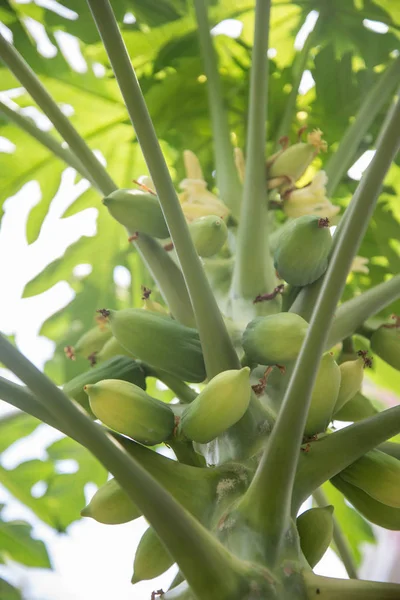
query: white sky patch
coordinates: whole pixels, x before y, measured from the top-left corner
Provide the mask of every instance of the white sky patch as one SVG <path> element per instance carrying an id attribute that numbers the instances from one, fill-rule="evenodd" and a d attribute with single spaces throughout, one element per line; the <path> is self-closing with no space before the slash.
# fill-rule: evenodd
<path id="1" fill-rule="evenodd" d="M 88 69 L 86 61 L 83 56 L 80 47 L 78 38 L 66 32 L 59 30 L 54 33 L 54 37 L 55 37 L 62 53 L 65 59 L 73 70 L 79 73 L 85 73 Z"/>
<path id="2" fill-rule="evenodd" d="M 276 48 L 269 48 L 267 52 L 267 54 L 268 58 L 272 59 L 273 57 L 274 59 L 277 54 L 277 52 Z"/>
<path id="3" fill-rule="evenodd" d="M 107 161 L 106 159 L 100 150 L 96 149 L 92 151 L 93 152 L 99 161 L 104 167 L 107 166 Z"/>
<path id="4" fill-rule="evenodd" d="M 368 29 L 380 34 L 384 34 L 388 32 L 389 28 L 389 26 L 384 23 L 377 21 L 366 19 L 363 20 L 363 25 Z"/>
<path id="5" fill-rule="evenodd" d="M 88 264 L 80 264 L 75 266 L 72 272 L 74 277 L 81 278 L 88 276 L 92 271 L 92 265 Z"/>
<path id="6" fill-rule="evenodd" d="M 215 36 L 220 35 L 225 35 L 234 39 L 238 38 L 241 34 L 243 29 L 243 23 L 236 19 L 226 19 L 217 24 L 214 28 L 211 29 L 211 34 Z"/>
<path id="7" fill-rule="evenodd" d="M 363 154 L 352 166 L 347 173 L 350 178 L 354 180 L 359 181 L 372 160 L 376 150 L 366 150 Z"/>
<path id="8" fill-rule="evenodd" d="M 65 103 L 61 103 L 59 106 L 60 110 L 62 111 L 65 116 L 70 117 L 74 115 L 75 111 L 74 107 L 72 105 Z"/>
<path id="9" fill-rule="evenodd" d="M 133 13 L 129 12 L 128 12 L 124 15 L 123 22 L 125 24 L 133 24 L 136 22 L 136 18 Z"/>
<path id="10" fill-rule="evenodd" d="M 92 65 L 92 69 L 95 76 L 99 78 L 104 77 L 105 73 L 106 73 L 106 69 L 103 64 L 96 62 L 95 61 Z"/>
<path id="11" fill-rule="evenodd" d="M 53 129 L 53 125 L 48 117 L 40 111 L 37 107 L 33 106 L 28 106 L 20 109 L 20 113 L 27 117 L 31 118 L 35 123 L 38 128 L 44 131 L 48 131 Z"/>
<path id="12" fill-rule="evenodd" d="M 74 20 L 78 19 L 79 15 L 74 11 L 61 4 L 55 0 L 34 0 L 37 5 L 47 9 L 69 20 Z"/>
<path id="13" fill-rule="evenodd" d="M 36 43 L 38 53 L 47 58 L 53 58 L 57 53 L 57 48 L 50 40 L 43 25 L 37 21 L 29 17 L 23 19 L 26 26 L 29 32 Z"/>
<path id="14" fill-rule="evenodd" d="M 313 78 L 310 70 L 305 70 L 302 76 L 301 81 L 299 87 L 299 94 L 303 95 L 305 94 L 311 89 L 315 86 L 315 82 Z"/>
<path id="15" fill-rule="evenodd" d="M 16 149 L 16 145 L 7 138 L 2 136 L 0 136 L 0 153 L 5 153 L 10 154 L 14 153 Z"/>
<path id="16" fill-rule="evenodd" d="M 116 285 L 125 289 L 128 289 L 131 283 L 131 275 L 129 271 L 125 266 L 117 265 L 113 271 L 113 278 Z"/>
<path id="17" fill-rule="evenodd" d="M 11 30 L 4 24 L 0 21 L 0 33 L 8 42 L 12 43 L 13 41 L 13 34 Z"/>
<path id="18" fill-rule="evenodd" d="M 308 36 L 314 28 L 318 18 L 319 14 L 317 11 L 313 10 L 307 16 L 303 25 L 300 29 L 295 39 L 294 44 L 294 48 L 298 51 L 302 49 Z"/>

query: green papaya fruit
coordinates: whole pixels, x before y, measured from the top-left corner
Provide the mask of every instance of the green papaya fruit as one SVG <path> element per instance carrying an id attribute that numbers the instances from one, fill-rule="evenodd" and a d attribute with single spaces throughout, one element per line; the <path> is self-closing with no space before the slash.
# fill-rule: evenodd
<path id="1" fill-rule="evenodd" d="M 108 196 L 103 199 L 103 203 L 107 208 L 112 216 L 120 223 L 126 227 L 130 233 L 141 232 L 157 238 L 165 239 L 169 237 L 169 231 L 160 205 L 157 197 L 151 194 L 142 192 L 138 190 L 120 189 L 113 192 Z"/>
<path id="2" fill-rule="evenodd" d="M 338 396 L 341 376 L 339 367 L 330 353 L 325 353 L 322 358 L 319 367 L 311 398 L 311 402 L 307 418 L 304 434 L 309 437 L 325 431 L 331 421 L 333 412 Z"/>
<path id="3" fill-rule="evenodd" d="M 365 492 L 361 489 L 347 482 L 339 474 L 330 480 L 333 485 L 343 494 L 354 507 L 358 511 L 367 519 L 371 522 L 384 528 L 391 530 L 400 530 L 400 509 L 391 507 L 378 501 Z"/>
<path id="4" fill-rule="evenodd" d="M 93 414 L 90 408 L 88 397 L 83 388 L 88 384 L 93 384 L 105 379 L 118 379 L 131 382 L 143 389 L 146 389 L 145 373 L 141 365 L 126 356 L 115 356 L 77 376 L 63 385 L 63 390 L 66 395 L 73 399 L 84 408 L 88 413 Z"/>
<path id="5" fill-rule="evenodd" d="M 175 425 L 175 419 L 174 414 L 168 405 L 150 396 L 140 388 L 132 383 L 115 379 L 107 379 L 93 384 L 85 385 L 84 390 L 88 394 L 92 411 L 105 425 L 146 445 L 154 445 L 165 441 L 172 435 Z"/>
<path id="6" fill-rule="evenodd" d="M 206 443 L 216 438 L 242 418 L 250 402 L 251 390 L 249 378 L 250 370 L 247 366 L 239 370 L 230 370 L 222 372 L 213 378 L 209 382 L 196 398 L 183 412 L 178 429 L 186 438 L 199 443 Z"/>
<path id="7" fill-rule="evenodd" d="M 399 460 L 400 460 L 400 443 L 387 441 L 380 445 L 378 448 L 380 450 Z"/>
<path id="8" fill-rule="evenodd" d="M 174 564 L 174 560 L 169 553 L 152 527 L 149 527 L 143 535 L 136 550 L 134 562 L 134 572 L 130 583 L 134 584 L 144 580 L 152 579 L 162 574 Z"/>
<path id="9" fill-rule="evenodd" d="M 322 133 L 318 130 L 314 130 L 308 137 L 307 143 L 299 142 L 288 147 L 277 155 L 268 169 L 268 178 L 285 177 L 295 182 L 301 177 L 318 153 L 320 149 L 325 150 L 327 146 L 325 141 L 321 139 Z"/>
<path id="10" fill-rule="evenodd" d="M 400 371 L 400 326 L 383 325 L 376 330 L 372 335 L 371 340 L 371 350 L 387 363 L 394 368 Z"/>
<path id="11" fill-rule="evenodd" d="M 102 310 L 103 314 L 109 316 L 112 333 L 121 345 L 134 356 L 150 365 L 163 370 L 185 381 L 194 382 L 202 382 L 206 376 L 204 361 L 199 336 L 197 330 L 182 325 L 168 316 L 146 310 L 133 308 L 116 311 Z"/>
<path id="12" fill-rule="evenodd" d="M 264 365 L 285 364 L 296 359 L 299 353 L 307 332 L 308 324 L 303 318 L 294 313 L 280 313 L 272 315 L 257 317 L 250 322 L 243 334 L 242 342 L 244 350 L 248 358 L 253 362 Z"/>
<path id="13" fill-rule="evenodd" d="M 341 363 L 339 367 L 341 374 L 341 379 L 338 397 L 334 410 L 335 419 L 337 413 L 360 391 L 364 375 L 364 362 L 363 357 L 359 357 L 358 359 Z"/>
<path id="14" fill-rule="evenodd" d="M 141 516 L 141 512 L 132 501 L 127 494 L 121 487 L 116 480 L 112 478 L 98 489 L 87 506 L 81 511 L 81 515 L 85 517 L 90 517 L 99 522 L 105 524 L 120 524 L 129 522 Z"/>
<path id="15" fill-rule="evenodd" d="M 332 540 L 333 532 L 333 513 L 334 507 L 330 505 L 323 507 L 310 509 L 302 513 L 297 519 L 296 524 L 300 539 L 300 543 L 301 549 L 307 561 L 312 568 L 322 559 Z"/>
<path id="16" fill-rule="evenodd" d="M 133 358 L 131 353 L 126 350 L 116 339 L 113 335 L 104 345 L 102 349 L 96 354 L 96 359 L 97 363 L 99 363 L 110 359 L 116 356 L 127 356 Z"/>
<path id="17" fill-rule="evenodd" d="M 98 353 L 102 349 L 104 345 L 111 337 L 112 333 L 108 325 L 103 325 L 102 327 L 96 326 L 88 331 L 79 338 L 73 349 L 75 355 L 87 358 L 92 355 Z"/>
<path id="18" fill-rule="evenodd" d="M 278 245 L 274 255 L 274 265 L 280 277 L 293 286 L 304 286 L 312 283 L 321 277 L 328 267 L 328 259 L 332 245 L 332 237 L 330 232 L 328 219 L 322 219 L 312 215 L 305 215 L 294 220 L 280 236 Z"/>
<path id="19" fill-rule="evenodd" d="M 213 215 L 209 215 L 198 218 L 189 223 L 189 229 L 194 245 L 199 256 L 206 258 L 211 257 L 221 250 L 227 239 L 228 235 L 228 230 L 224 221 L 219 217 Z"/>
<path id="20" fill-rule="evenodd" d="M 400 460 L 397 459 L 379 450 L 375 449 L 369 452 L 340 472 L 340 475 L 343 480 L 361 489 L 379 502 L 388 506 L 395 508 L 400 508 Z"/>
<path id="21" fill-rule="evenodd" d="M 343 406 L 339 411 L 335 412 L 334 416 L 335 420 L 353 422 L 359 421 L 374 415 L 379 412 L 368 398 L 364 396 L 360 393 L 356 393 L 354 397 L 346 403 Z"/>

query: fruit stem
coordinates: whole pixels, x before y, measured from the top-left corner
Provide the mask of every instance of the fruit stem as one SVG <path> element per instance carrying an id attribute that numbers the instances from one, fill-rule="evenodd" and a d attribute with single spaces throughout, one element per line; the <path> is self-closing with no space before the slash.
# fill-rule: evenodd
<path id="1" fill-rule="evenodd" d="M 159 199 L 184 276 L 195 315 L 203 350 L 207 373 L 209 379 L 225 370 L 239 368 L 239 362 L 217 304 L 193 244 L 192 239 L 166 164 L 143 96 L 112 9 L 108 0 L 88 0 L 88 4 L 105 47 L 122 94 L 158 195 Z"/>
<path id="2" fill-rule="evenodd" d="M 271 0 L 257 0 L 255 14 L 254 45 L 252 55 L 246 149 L 246 161 L 243 196 L 238 230 L 237 251 L 232 284 L 232 295 L 233 313 L 236 298 L 249 302 L 250 310 L 254 311 L 253 302 L 257 295 L 272 292 L 276 286 L 276 278 L 268 242 L 268 218 L 266 184 L 266 168 L 265 157 L 269 62 L 267 57 Z M 262 310 L 271 312 L 271 305 L 275 305 L 276 301 L 258 305 Z"/>
<path id="3" fill-rule="evenodd" d="M 205 0 L 194 0 L 194 5 L 198 27 L 199 38 L 205 73 L 207 80 L 208 103 L 210 112 L 215 152 L 216 180 L 219 193 L 222 199 L 229 208 L 236 219 L 239 217 L 242 189 L 237 170 L 235 165 L 233 148 L 231 142 L 227 111 L 224 105 L 221 81 L 218 69 L 218 60 L 211 36 Z"/>
<path id="4" fill-rule="evenodd" d="M 54 420 L 63 422 L 66 431 L 74 431 L 75 438 L 85 440 L 85 446 L 114 476 L 153 527 L 177 562 L 197 597 L 201 599 L 207 598 L 216 593 L 218 597 L 224 600 L 235 597 L 234 592 L 239 586 L 244 569 L 241 562 L 232 555 L 193 517 L 134 459 L 128 455 L 120 444 L 95 423 L 8 341 L 0 334 L 0 361 L 25 383 Z"/>
<path id="5" fill-rule="evenodd" d="M 292 373 L 276 422 L 253 480 L 243 499 L 243 507 L 252 525 L 264 533 L 269 544 L 268 549 L 271 565 L 276 561 L 288 524 L 293 486 L 300 454 L 300 449 L 311 399 L 311 395 L 320 360 L 334 316 L 335 309 L 343 291 L 351 264 L 365 233 L 385 176 L 400 144 L 400 100 L 385 125 L 374 158 L 361 180 L 351 202 L 353 208 L 345 222 L 342 233 L 332 255 L 312 316 L 309 329 Z M 353 432 L 352 442 L 340 447 L 334 459 L 336 466 L 345 446 L 347 456 L 342 458 L 343 462 L 355 453 L 354 460 L 371 447 L 371 439 L 377 438 L 375 445 L 385 440 L 378 435 L 386 436 L 395 421 L 392 411 L 393 423 L 386 423 L 388 410 L 374 417 L 380 417 L 378 421 L 365 420 L 326 437 L 313 444 L 325 448 L 332 444 L 331 440 L 341 440 L 344 433 Z M 361 427 L 373 429 L 369 442 L 363 434 L 358 444 L 355 438 Z M 310 493 L 323 482 L 318 481 L 308 492 Z M 314 471 L 309 477 L 315 477 Z"/>
<path id="6" fill-rule="evenodd" d="M 325 168 L 328 178 L 327 189 L 327 193 L 329 197 L 333 196 L 340 181 L 349 168 L 356 155 L 357 150 L 361 142 L 378 114 L 393 92 L 395 87 L 398 83 L 400 75 L 400 57 L 397 57 L 387 68 L 366 96 L 360 107 L 355 119 L 348 127 L 336 151 L 330 158 Z"/>
<path id="7" fill-rule="evenodd" d="M 310 450 L 305 457 L 303 452 L 298 466 L 293 492 L 292 513 L 295 514 L 303 501 L 321 485 L 344 469 L 363 455 L 388 439 L 400 433 L 400 405 L 385 410 L 326 436 L 310 444 Z"/>
<path id="8" fill-rule="evenodd" d="M 58 156 L 61 148 L 63 158 L 66 162 L 95 184 L 96 188 L 105 196 L 119 188 L 115 183 L 83 139 L 64 115 L 54 100 L 46 90 L 37 77 L 15 48 L 4 39 L 0 33 L 0 58 L 25 88 L 70 147 L 68 153 L 59 144 L 58 155 L 56 151 L 57 141 L 50 141 L 51 136 L 42 132 L 34 137 Z M 154 246 L 142 236 L 136 240 L 136 246 L 153 274 L 152 269 L 157 269 L 157 273 L 154 277 L 160 287 L 167 281 L 175 266 L 171 258 L 167 254 L 163 264 L 164 276 L 161 278 L 157 264 L 159 257 L 153 255 Z M 182 312 L 182 321 L 185 325 L 191 310 L 190 302 L 185 285 L 181 284 L 174 292 L 172 285 L 164 286 L 161 290 L 175 317 L 180 320 L 180 312 L 171 308 L 179 305 L 184 305 L 184 312 Z M 24 129 L 32 135 L 36 132 L 32 127 Z M 180 277 L 176 275 L 172 278 L 176 281 Z M 180 298 L 180 303 L 176 302 L 178 294 Z M 22 126 L 22 122 L 17 124 Z"/>
<path id="9" fill-rule="evenodd" d="M 68 165 L 72 167 L 85 178 L 91 182 L 92 186 L 97 187 L 96 184 L 81 162 L 77 158 L 68 148 L 64 148 L 51 134 L 37 127 L 33 121 L 22 114 L 18 108 L 12 108 L 0 100 L 0 110 L 6 117 L 29 135 L 34 138 L 56 156 Z"/>
<path id="10" fill-rule="evenodd" d="M 376 286 L 360 295 L 356 296 L 340 305 L 336 312 L 336 316 L 332 326 L 329 332 L 328 339 L 325 345 L 326 350 L 332 347 L 345 338 L 351 335 L 370 317 L 376 314 L 400 298 L 400 275 L 398 274 L 391 279 Z"/>
<path id="11" fill-rule="evenodd" d="M 348 541 L 342 530 L 342 529 L 334 513 L 332 514 L 333 530 L 333 539 L 340 557 L 344 565 L 349 578 L 354 579 L 358 579 L 357 571 L 353 559 Z M 314 500 L 319 507 L 324 507 L 330 504 L 322 488 L 318 488 L 313 493 Z"/>
<path id="12" fill-rule="evenodd" d="M 400 585 L 393 583 L 386 583 L 352 579 L 346 580 L 315 575 L 312 571 L 304 570 L 303 577 L 308 593 L 308 600 L 318 600 L 321 598 L 324 600 L 354 600 L 397 600 L 400 596 Z"/>
<path id="13" fill-rule="evenodd" d="M 297 54 L 294 59 L 292 71 L 291 86 L 291 90 L 285 104 L 285 108 L 276 136 L 276 149 L 279 150 L 280 148 L 279 140 L 285 136 L 288 136 L 290 132 L 296 107 L 298 92 L 300 83 L 309 58 L 310 52 L 316 43 L 317 33 L 318 26 L 322 19 L 321 13 L 314 27 L 314 28 L 309 34 L 302 48 Z"/>

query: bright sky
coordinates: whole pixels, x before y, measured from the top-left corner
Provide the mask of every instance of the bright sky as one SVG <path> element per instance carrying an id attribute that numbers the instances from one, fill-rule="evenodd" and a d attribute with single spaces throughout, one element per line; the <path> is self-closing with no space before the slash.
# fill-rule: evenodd
<path id="1" fill-rule="evenodd" d="M 89 209 L 67 219 L 59 219 L 67 206 L 85 190 L 86 182 L 74 183 L 74 171 L 69 168 L 64 172 L 60 188 L 52 204 L 38 240 L 28 248 L 25 235 L 26 220 L 30 210 L 40 199 L 40 189 L 36 182 L 30 182 L 5 203 L 5 213 L 0 232 L 0 281 L 7 282 L 2 290 L 0 320 L 0 329 L 7 334 L 15 333 L 19 349 L 41 369 L 52 353 L 54 343 L 38 336 L 39 327 L 47 317 L 67 304 L 73 298 L 73 291 L 66 282 L 61 282 L 45 293 L 33 298 L 20 299 L 25 284 L 51 260 L 63 254 L 69 245 L 83 235 L 95 235 L 97 209 Z M 21 518 L 33 524 L 35 534 L 47 543 L 54 566 L 54 572 L 23 568 L 16 565 L 0 566 L 0 574 L 22 588 L 26 600 L 109 600 L 114 597 L 120 600 L 148 600 L 152 591 L 167 586 L 175 572 L 175 566 L 163 577 L 131 587 L 130 581 L 135 549 L 140 537 L 146 526 L 142 518 L 131 524 L 116 526 L 105 526 L 85 518 L 69 527 L 67 535 L 59 535 L 36 518 L 26 507 L 14 500 L 6 490 L 0 486 L 0 502 L 6 503 L 2 518 L 12 519 Z M 43 424 L 30 436 L 10 447 L 1 457 L 1 464 L 12 467 L 29 458 L 45 457 L 45 447 L 61 435 Z M 345 568 L 330 549 L 315 570 L 320 573 L 346 578 Z M 76 70 L 84 71 L 75 39 L 59 33 L 58 42 Z M 241 25 L 238 21 L 223 22 L 213 30 L 213 34 L 229 33 L 234 37 L 240 35 Z M 56 48 L 48 42 L 34 23 L 30 23 L 31 31 L 40 43 L 42 53 L 50 57 Z M 318 15 L 313 11 L 296 39 L 296 48 L 301 48 Z M 348 174 L 358 180 L 372 157 L 370 150 L 368 155 L 357 161 Z M 306 72 L 300 85 L 300 93 L 304 93 L 315 84 L 310 72 Z M 0 138 L 0 152 L 12 152 L 13 148 L 7 139 Z M 56 7 L 54 0 L 39 0 L 38 4 Z M 7 405 L 0 401 L 0 415 L 10 410 Z M 37 111 L 32 107 L 25 112 L 37 119 Z M 91 497 L 96 489 L 88 485 L 87 498 Z M 48 126 L 43 118 L 36 123 L 44 128 Z M 129 13 L 125 18 L 131 22 L 134 16 Z M 12 376 L 0 368 L 1 375 Z M 124 276 L 118 283 L 124 284 Z M 98 76 L 103 74 L 99 67 Z"/>

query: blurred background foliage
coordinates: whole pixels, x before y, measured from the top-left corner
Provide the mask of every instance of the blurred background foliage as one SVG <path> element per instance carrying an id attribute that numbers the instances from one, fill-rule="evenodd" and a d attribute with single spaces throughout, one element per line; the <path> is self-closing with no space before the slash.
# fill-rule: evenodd
<path id="1" fill-rule="evenodd" d="M 267 154 L 274 152 L 293 84 L 305 71 L 310 85 L 298 94 L 289 131 L 283 132 L 295 140 L 299 127 L 321 128 L 330 150 L 315 162 L 314 171 L 327 163 L 370 88 L 399 55 L 400 3 L 392 0 L 273 0 L 271 20 L 268 141 Z M 0 0 L 0 20 L 7 35 L 92 148 L 100 152 L 110 174 L 120 187 L 133 187 L 132 180 L 148 172 L 115 80 L 86 3 L 81 0 L 55 2 Z M 115 0 L 111 1 L 140 83 L 168 164 L 177 186 L 184 177 L 182 151 L 188 148 L 198 155 L 211 189 L 214 185 L 212 137 L 204 76 L 191 0 Z M 24 297 L 39 295 L 64 280 L 74 291 L 72 302 L 45 321 L 39 334 L 55 342 L 55 355 L 46 365 L 46 371 L 59 385 L 83 370 L 83 362 L 66 360 L 63 349 L 93 325 L 95 310 L 103 306 L 120 308 L 140 303 L 140 286 L 152 284 L 136 252 L 128 242 L 123 227 L 111 219 L 96 191 L 88 187 L 65 208 L 62 219 L 70 219 L 91 207 L 98 210 L 96 235 L 83 236 L 69 247 L 63 256 L 53 257 L 49 249 L 49 264 L 25 285 Z M 47 448 L 47 459 L 26 461 L 12 470 L 0 465 L 0 482 L 18 499 L 59 532 L 77 519 L 84 504 L 83 486 L 89 481 L 101 485 L 108 474 L 85 450 L 66 437 Z M 234 142 L 244 149 L 255 0 L 209 0 L 209 13 L 226 103 Z M 0 152 L 0 206 L 31 180 L 40 185 L 40 198 L 30 211 L 26 227 L 27 242 L 34 248 L 43 233 L 43 227 L 66 166 L 39 143 L 17 127 L 0 110 L 0 136 L 11 143 L 11 151 Z M 392 166 L 359 254 L 369 259 L 369 274 L 352 273 L 345 294 L 347 298 L 381 282 L 400 269 L 399 221 L 400 159 Z M 26 565 L 50 567 L 44 544 L 31 538 L 27 523 L 2 522 L 0 514 L 0 563 L 5 555 Z M 0 99 L 12 103 L 61 142 L 60 138 L 8 70 L 0 64 Z M 0 420 L 0 452 L 44 425 L 26 415 L 16 414 Z M 337 517 L 351 532 L 351 543 L 356 561 L 360 561 L 360 543 L 373 539 L 370 527 L 356 512 L 344 504 Z M 399 389 L 400 375 L 379 360 L 371 377 L 375 384 L 394 391 Z M 390 103 L 385 104 L 359 146 L 355 160 L 371 149 Z M 345 208 L 358 181 L 346 175 L 330 200 Z M 113 276 L 116 265 L 126 267 L 131 274 L 130 287 L 122 293 Z M 74 458 L 79 466 L 74 474 L 58 468 L 59 462 Z M 0 580 L 0 596 L 12 599 L 20 596 L 7 588 Z M 90 265 L 89 274 L 77 277 L 74 270 L 79 265 Z M 34 493 L 34 485 L 45 481 L 45 493 Z M 218 32 L 225 21 L 230 20 L 229 35 Z M 307 41 L 307 55 L 301 49 L 307 29 L 312 30 Z M 381 316 L 400 311 L 400 302 Z M 163 392 L 153 386 L 152 392 L 162 398 Z"/>

